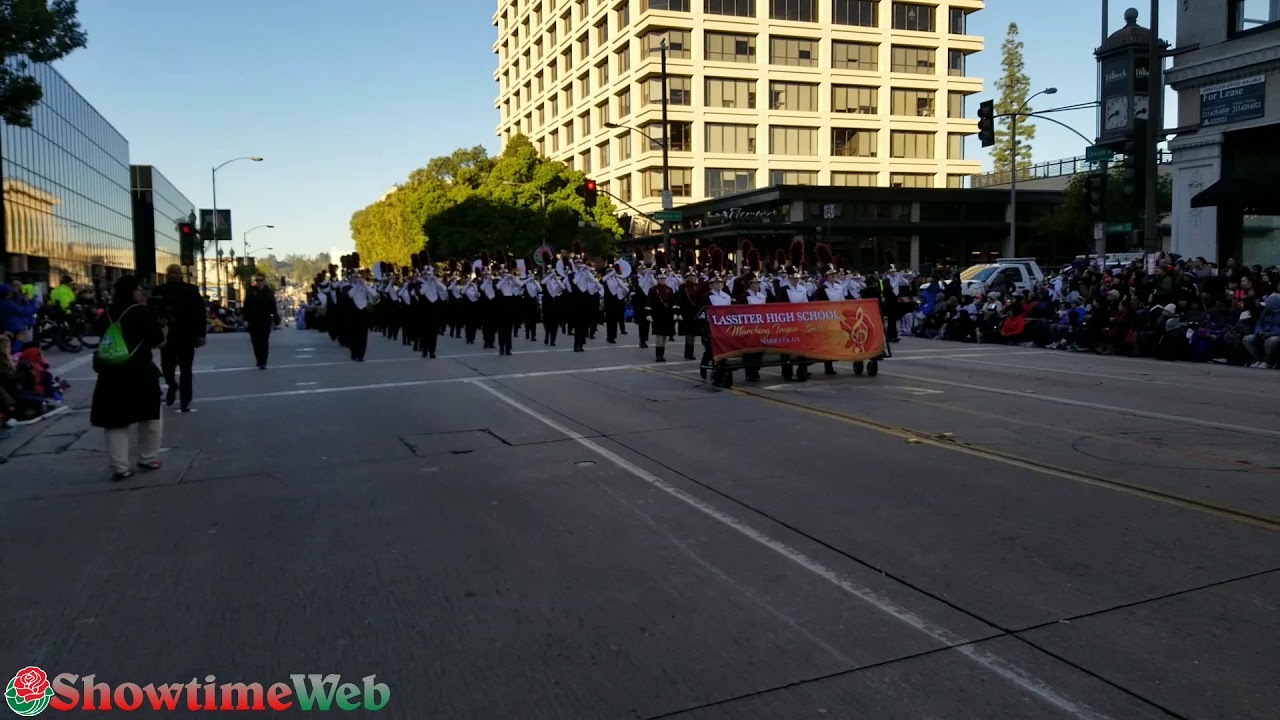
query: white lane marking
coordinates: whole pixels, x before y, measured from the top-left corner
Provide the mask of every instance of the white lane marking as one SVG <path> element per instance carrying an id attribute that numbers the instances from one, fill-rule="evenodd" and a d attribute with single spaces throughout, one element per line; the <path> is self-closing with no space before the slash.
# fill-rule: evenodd
<path id="1" fill-rule="evenodd" d="M 298 386 L 313 386 L 319 384 L 315 380 L 310 382 L 302 382 L 294 383 Z"/>
<path id="2" fill-rule="evenodd" d="M 271 365 L 272 370 L 350 366 L 354 363 L 349 360 Z M 215 374 L 252 371 L 257 370 L 256 366 L 237 366 L 221 368 L 215 366 L 209 368 L 195 369 L 193 375 Z M 418 356 L 407 357 L 368 359 L 363 364 L 402 363 L 413 362 L 420 363 L 426 361 Z M 448 355 L 439 354 L 437 360 L 488 357 L 498 357 L 495 349 L 481 353 L 469 353 Z M 572 353 L 572 347 L 562 348 L 557 347 L 553 349 L 523 350 L 514 350 L 512 356 L 553 353 Z M 587 347 L 586 352 L 626 349 L 638 349 L 628 346 L 611 345 L 599 347 Z M 84 382 L 96 379 L 95 377 L 68 378 L 69 382 Z"/>
<path id="3" fill-rule="evenodd" d="M 302 354 L 300 355 L 296 355 L 295 359 L 301 360 L 304 359 L 309 359 L 313 357 L 313 355 L 307 354 Z"/>
<path id="4" fill-rule="evenodd" d="M 943 394 L 944 391 L 923 388 L 910 386 L 887 386 L 892 388 L 902 390 L 910 394 L 917 395 L 926 395 Z"/>
<path id="5" fill-rule="evenodd" d="M 232 401 L 366 391 L 436 385 L 465 383 L 484 379 L 505 380 L 581 374 L 601 373 L 640 369 L 648 366 L 637 364 L 588 368 L 584 368 L 477 376 L 473 375 L 462 377 L 393 382 L 359 385 L 316 388 L 196 398 L 194 402 L 198 404 Z"/>
<path id="6" fill-rule="evenodd" d="M 965 639 L 940 626 L 936 625 L 867 588 L 858 585 L 838 572 L 782 542 L 679 489 L 573 430 L 568 428 L 476 378 L 468 382 L 552 429 L 573 440 L 617 467 L 778 554 L 891 617 L 960 653 L 996 675 L 1044 701 L 1081 719 L 1101 719 L 1107 717 L 1076 701 L 1061 694 L 1044 681 L 1001 658 L 966 643 Z"/>
<path id="7" fill-rule="evenodd" d="M 1099 403 L 1077 400 L 1038 393 L 943 380 L 920 376 L 913 376 L 882 372 L 881 376 L 893 377 L 906 380 L 953 387 L 1008 396 L 1037 400 L 1062 405 L 1113 412 L 1119 414 L 1149 419 L 1174 422 L 1216 429 L 1280 438 L 1280 431 L 1163 413 L 1159 413 Z"/>
<path id="8" fill-rule="evenodd" d="M 912 356 L 906 357 L 896 354 L 893 356 L 885 359 L 886 362 L 924 360 L 963 359 L 970 358 L 991 357 L 995 353 L 964 353 L 962 354 L 919 356 Z M 1041 354 L 1041 351 L 1020 351 L 1018 352 L 1003 353 L 998 356 L 1011 356 L 1020 355 Z"/>
<path id="9" fill-rule="evenodd" d="M 54 373 L 65 377 L 65 374 L 81 367 L 91 362 L 95 351 L 86 348 L 82 350 L 83 354 L 65 363 L 58 363 L 59 357 L 50 358 L 46 355 L 46 359 L 50 361 L 51 368 Z M 83 378 L 82 380 L 96 379 L 94 378 Z"/>

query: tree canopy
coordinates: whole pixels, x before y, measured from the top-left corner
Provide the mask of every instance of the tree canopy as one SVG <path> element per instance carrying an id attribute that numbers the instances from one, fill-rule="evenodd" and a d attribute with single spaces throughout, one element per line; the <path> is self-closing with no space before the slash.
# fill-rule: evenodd
<path id="1" fill-rule="evenodd" d="M 31 110 L 44 96 L 39 82 L 26 72 L 30 63 L 49 63 L 62 58 L 74 50 L 86 46 L 87 38 L 77 18 L 77 0 L 0 0 L 0 115 L 8 125 L 30 127 L 32 123 Z"/>
<path id="2" fill-rule="evenodd" d="M 1086 173 L 1080 173 L 1072 177 L 1065 191 L 1062 205 L 1051 215 L 1044 217 L 1039 223 L 1039 231 L 1047 236 L 1054 236 L 1068 243 L 1078 243 L 1078 253 L 1093 253 L 1093 221 L 1086 206 L 1085 189 Z M 1123 168 L 1111 168 L 1105 194 L 1106 223 L 1111 224 L 1129 223 L 1136 227 L 1142 227 L 1144 212 L 1144 198 L 1126 194 L 1123 189 Z M 1161 174 L 1157 188 L 1157 210 L 1161 217 L 1172 210 L 1172 175 Z"/>
<path id="3" fill-rule="evenodd" d="M 491 158 L 483 147 L 460 149 L 447 156 L 433 158 L 385 196 L 352 215 L 351 229 L 356 249 L 365 264 L 388 262 L 398 266 L 409 265 L 411 255 L 425 248 L 437 262 L 453 257 L 470 261 L 482 252 L 502 250 L 515 257 L 529 258 L 544 241 L 556 251 L 580 241 L 590 254 L 599 256 L 610 252 L 622 233 L 609 198 L 601 193 L 595 208 L 588 209 L 577 191 L 586 181 L 585 174 L 539 155 L 526 136 L 512 137 L 501 155 Z"/>

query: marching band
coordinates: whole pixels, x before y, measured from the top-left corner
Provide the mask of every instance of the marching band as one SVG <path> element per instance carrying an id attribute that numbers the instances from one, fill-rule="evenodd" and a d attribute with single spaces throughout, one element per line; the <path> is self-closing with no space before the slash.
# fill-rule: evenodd
<path id="1" fill-rule="evenodd" d="M 867 276 L 851 271 L 822 243 L 815 248 L 816 268 L 806 266 L 803 240 L 795 239 L 787 252 L 777 249 L 771 271 L 765 271 L 759 252 L 747 240 L 740 243 L 741 264 L 735 269 L 718 246 L 703 249 L 701 264 L 692 250 L 684 252 L 681 271 L 675 271 L 664 251 L 655 251 L 651 260 L 638 251 L 631 260 L 609 257 L 598 267 L 577 243 L 557 258 L 545 250 L 531 263 L 499 253 L 484 253 L 469 264 L 454 259 L 437 266 L 425 252 L 414 255 L 411 266 L 393 270 L 382 262 L 372 271 L 349 267 L 339 274 L 336 265 L 315 278 L 306 315 L 307 326 L 324 331 L 351 351 L 352 360 L 363 361 L 369 329 L 411 347 L 425 358 L 435 358 L 440 335 L 474 344 L 479 334 L 484 347 L 511 356 L 516 336 L 536 342 L 541 326 L 543 345 L 554 347 L 562 334 L 573 337 L 573 352 L 581 352 L 603 322 L 608 344 L 627 334 L 628 319 L 635 323 L 639 348 L 648 348 L 652 340 L 655 362 L 664 362 L 667 343 L 684 338 L 684 360 L 695 360 L 695 346 L 703 344 L 703 368 L 711 364 L 710 348 L 705 341 L 705 325 L 697 318 L 704 307 L 737 304 L 791 303 L 879 298 L 889 340 L 896 339 L 897 290 L 911 279 L 891 266 L 888 271 Z M 806 380 L 811 360 L 782 356 L 782 378 Z M 760 380 L 760 358 L 747 357 L 743 363 L 747 381 Z M 824 362 L 825 374 L 836 374 L 832 362 Z"/>

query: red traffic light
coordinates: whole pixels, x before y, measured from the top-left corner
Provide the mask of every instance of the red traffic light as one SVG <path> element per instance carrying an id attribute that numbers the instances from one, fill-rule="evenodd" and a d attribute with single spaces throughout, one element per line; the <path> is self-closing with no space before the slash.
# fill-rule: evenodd
<path id="1" fill-rule="evenodd" d="M 596 181 L 592 180 L 586 180 L 586 187 L 587 191 L 591 192 L 595 192 L 597 189 L 597 185 Z"/>

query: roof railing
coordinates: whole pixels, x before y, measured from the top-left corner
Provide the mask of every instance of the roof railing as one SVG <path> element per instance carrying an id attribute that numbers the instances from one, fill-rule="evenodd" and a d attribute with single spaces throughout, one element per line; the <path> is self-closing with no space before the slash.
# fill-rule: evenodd
<path id="1" fill-rule="evenodd" d="M 1069 158 L 1039 163 L 1028 167 L 1019 167 L 1018 172 L 1018 182 L 1074 175 L 1081 173 L 1093 172 L 1098 169 L 1099 163 L 1089 161 L 1083 156 Z M 1009 185 L 1011 181 L 1011 173 L 1007 171 L 975 175 L 970 178 L 970 188 L 982 188 Z M 1171 162 L 1171 153 L 1161 150 L 1158 161 L 1162 164 Z"/>

